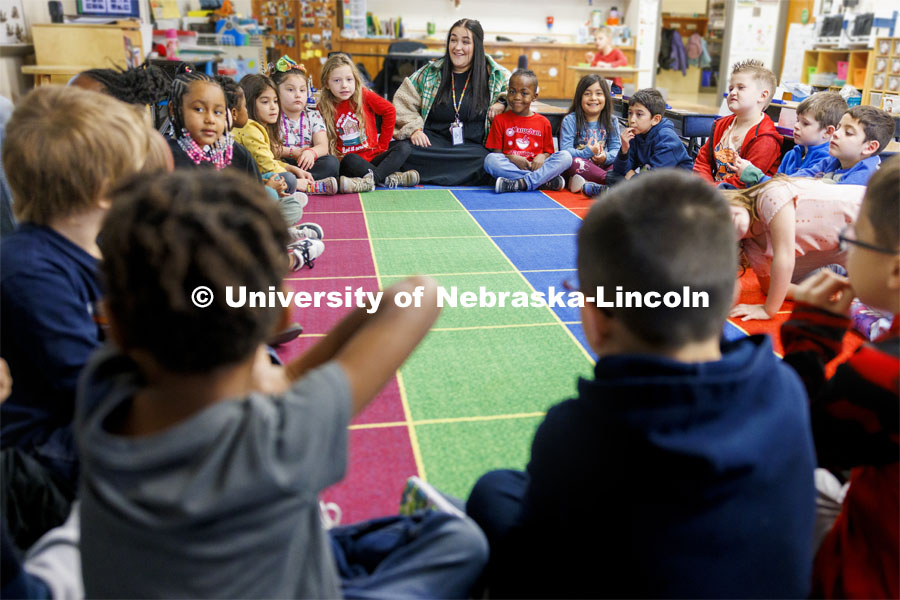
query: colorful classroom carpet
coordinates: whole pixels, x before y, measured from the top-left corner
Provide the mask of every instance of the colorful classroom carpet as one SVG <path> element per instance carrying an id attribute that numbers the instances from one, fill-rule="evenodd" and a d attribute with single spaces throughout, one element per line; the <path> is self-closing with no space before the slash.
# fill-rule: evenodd
<path id="1" fill-rule="evenodd" d="M 340 505 L 344 523 L 395 513 L 406 478 L 416 474 L 448 493 L 464 499 L 480 474 L 495 468 L 524 468 L 534 432 L 549 407 L 574 394 L 578 376 L 590 376 L 594 360 L 583 335 L 578 307 L 514 307 L 508 303 L 503 307 L 445 307 L 431 332 L 382 392 L 351 424 L 349 466 L 345 480 L 325 492 L 323 499 Z M 417 189 L 313 198 L 303 217 L 324 227 L 326 250 L 313 269 L 304 269 L 285 280 L 286 288 L 296 291 L 376 291 L 412 274 L 433 276 L 445 290 L 509 292 L 562 291 L 575 279 L 576 232 L 592 201 L 577 194 L 535 192 L 497 195 L 487 188 Z M 300 339 L 279 349 L 286 361 L 308 349 L 351 309 L 321 308 L 295 309 L 294 319 L 306 329 Z M 772 322 L 726 323 L 725 336 L 731 339 L 750 333 L 775 332 L 787 313 Z M 750 273 L 741 279 L 745 289 L 742 301 L 754 301 L 761 294 Z"/>

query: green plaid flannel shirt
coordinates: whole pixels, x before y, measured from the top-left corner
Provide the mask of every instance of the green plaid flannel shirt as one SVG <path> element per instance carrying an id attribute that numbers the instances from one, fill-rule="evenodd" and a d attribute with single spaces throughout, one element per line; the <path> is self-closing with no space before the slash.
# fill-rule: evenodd
<path id="1" fill-rule="evenodd" d="M 410 80 L 422 99 L 420 112 L 423 120 L 426 120 L 441 84 L 441 68 L 445 59 L 441 58 L 433 61 L 421 68 L 410 76 Z M 493 58 L 486 55 L 489 67 L 489 87 L 491 95 L 491 104 L 495 103 L 500 96 L 506 93 L 511 73 L 504 67 L 495 62 Z M 485 120 L 484 136 L 485 140 L 490 130 L 491 120 L 489 116 Z"/>

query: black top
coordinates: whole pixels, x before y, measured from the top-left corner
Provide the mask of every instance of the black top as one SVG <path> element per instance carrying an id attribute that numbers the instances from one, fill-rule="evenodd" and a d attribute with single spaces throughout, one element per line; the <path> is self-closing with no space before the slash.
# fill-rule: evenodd
<path id="1" fill-rule="evenodd" d="M 451 73 L 454 79 L 457 103 L 462 98 L 460 106 L 460 119 L 463 123 L 464 141 L 480 144 L 484 143 L 484 124 L 486 116 L 486 111 L 474 115 L 470 115 L 472 106 L 471 96 L 473 83 L 469 80 L 469 86 L 463 94 L 469 72 L 464 73 Z M 451 140 L 450 126 L 456 119 L 456 112 L 452 103 L 448 100 L 445 104 L 436 100 L 431 109 L 426 120 L 424 129 L 428 135 L 438 135 Z"/>

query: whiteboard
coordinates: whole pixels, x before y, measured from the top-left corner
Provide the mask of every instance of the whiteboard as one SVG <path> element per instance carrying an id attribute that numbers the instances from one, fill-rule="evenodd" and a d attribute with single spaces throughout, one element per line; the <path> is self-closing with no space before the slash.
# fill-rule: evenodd
<path id="1" fill-rule="evenodd" d="M 802 79 L 802 69 L 804 54 L 806 50 L 812 49 L 815 42 L 815 25 L 811 23 L 806 25 L 799 23 L 792 23 L 789 28 L 784 55 L 784 61 L 781 76 L 781 82 L 791 81 L 799 83 Z"/>

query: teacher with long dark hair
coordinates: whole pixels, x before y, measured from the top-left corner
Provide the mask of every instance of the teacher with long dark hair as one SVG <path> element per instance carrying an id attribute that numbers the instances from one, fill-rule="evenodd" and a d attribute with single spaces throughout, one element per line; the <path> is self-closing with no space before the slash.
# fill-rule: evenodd
<path id="1" fill-rule="evenodd" d="M 488 151 L 484 146 L 492 118 L 506 109 L 505 98 L 510 72 L 484 53 L 484 31 L 477 20 L 462 19 L 453 24 L 449 32 L 444 57 L 431 62 L 406 78 L 393 99 L 397 115 L 394 139 L 410 139 L 414 148 L 403 168 L 419 171 L 421 183 L 444 186 L 477 185 L 489 179 L 482 166 Z"/>

